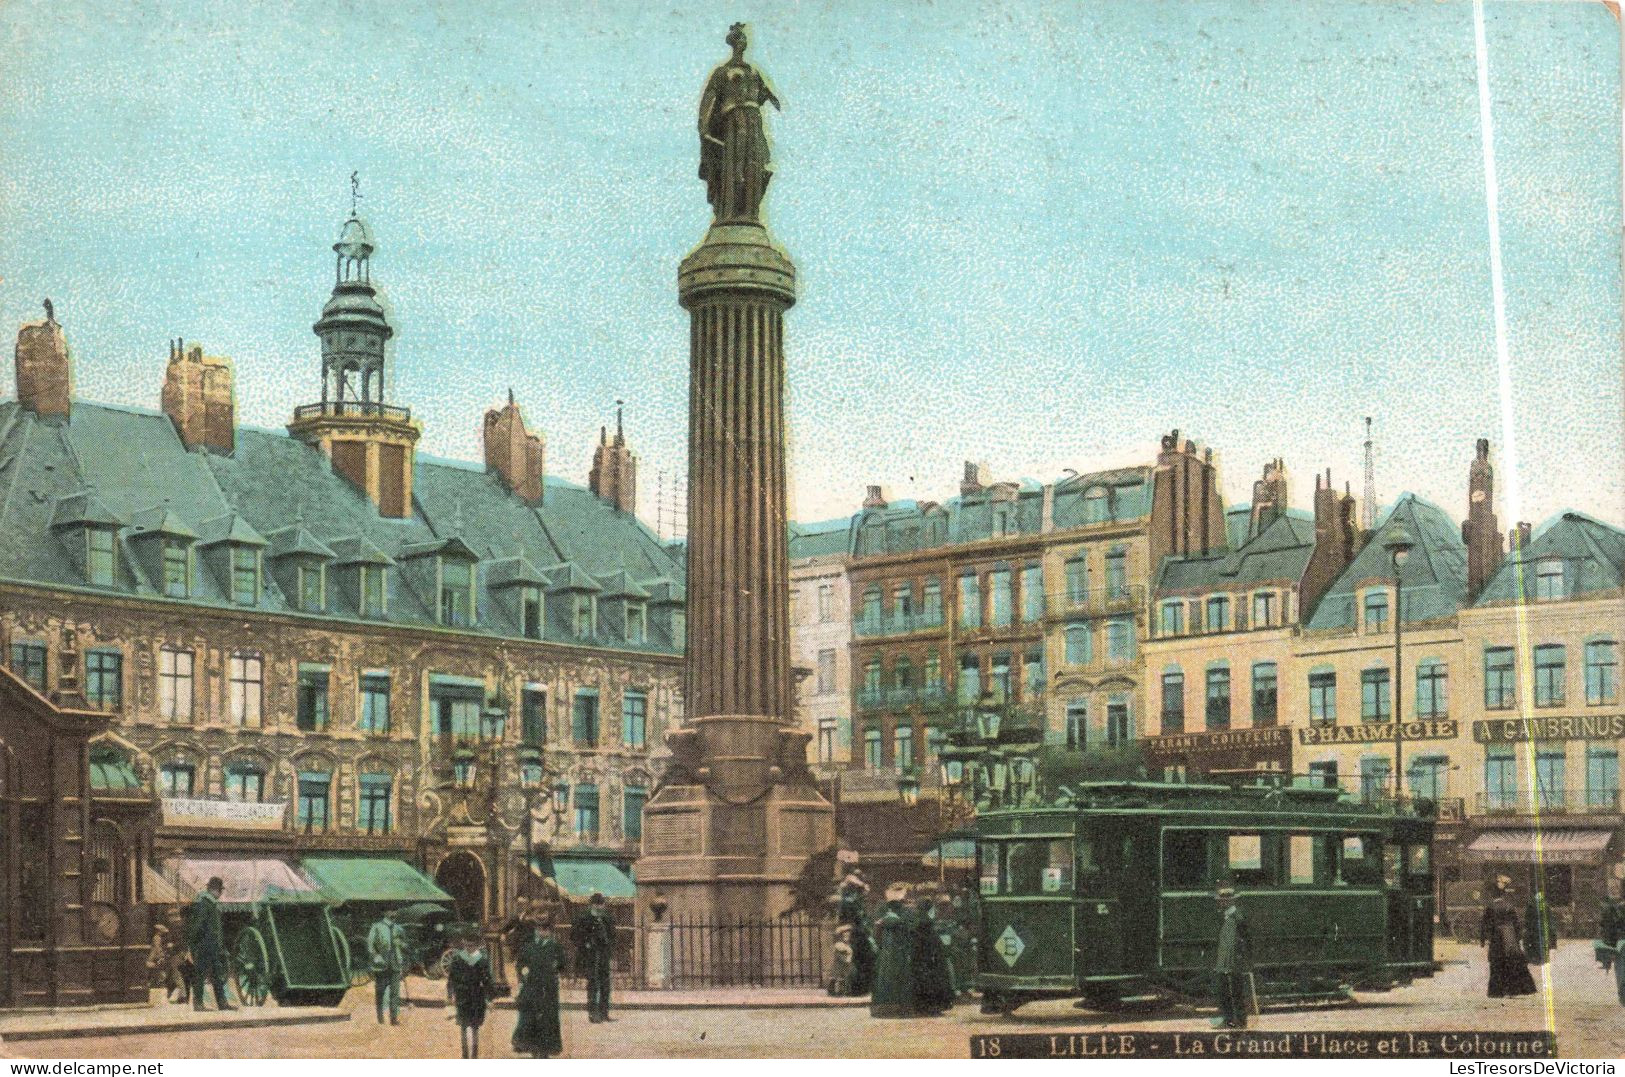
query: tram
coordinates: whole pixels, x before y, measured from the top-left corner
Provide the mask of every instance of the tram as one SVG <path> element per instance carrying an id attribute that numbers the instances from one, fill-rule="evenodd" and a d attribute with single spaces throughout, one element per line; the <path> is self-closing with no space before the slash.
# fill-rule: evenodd
<path id="1" fill-rule="evenodd" d="M 1215 890 L 1232 885 L 1248 926 L 1255 979 L 1261 1000 L 1347 999 L 1350 989 L 1385 990 L 1433 975 L 1434 892 L 1431 863 L 1434 824 L 1430 805 L 1357 804 L 1335 789 L 1134 782 L 1084 783 L 1052 804 L 983 811 L 976 824 L 980 909 L 978 984 L 986 1012 L 1007 1012 L 1034 998 L 1075 996 L 1096 1009 L 1210 995 L 1219 921 Z"/>

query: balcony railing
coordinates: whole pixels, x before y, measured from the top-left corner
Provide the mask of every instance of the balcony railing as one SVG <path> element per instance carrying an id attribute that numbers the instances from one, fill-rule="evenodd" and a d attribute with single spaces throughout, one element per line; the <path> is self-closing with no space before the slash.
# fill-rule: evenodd
<path id="1" fill-rule="evenodd" d="M 1620 810 L 1619 790 L 1600 789 L 1556 789 L 1537 792 L 1532 795 L 1526 790 L 1503 792 L 1489 791 L 1477 793 L 1477 810 L 1485 815 L 1581 814 L 1617 814 Z"/>
<path id="2" fill-rule="evenodd" d="M 1143 585 L 1126 584 L 1118 587 L 1095 588 L 1083 591 L 1066 591 L 1048 595 L 1046 601 L 1047 612 L 1053 616 L 1100 615 L 1118 612 L 1132 612 L 1142 608 L 1145 600 L 1145 589 Z"/>
<path id="3" fill-rule="evenodd" d="M 897 636 L 943 628 L 945 622 L 943 612 L 938 610 L 909 613 L 894 613 L 877 617 L 871 616 L 860 616 L 854 626 L 855 635 L 864 638 Z"/>
<path id="4" fill-rule="evenodd" d="M 377 417 L 400 422 L 409 422 L 411 417 L 410 408 L 365 401 L 328 401 L 295 407 L 295 421 L 330 416 L 341 417 Z"/>
<path id="5" fill-rule="evenodd" d="M 946 685 L 939 683 L 920 686 L 898 686 L 874 689 L 868 688 L 860 689 L 858 693 L 858 705 L 860 709 L 900 708 L 915 704 L 929 705 L 943 702 L 949 697 Z"/>

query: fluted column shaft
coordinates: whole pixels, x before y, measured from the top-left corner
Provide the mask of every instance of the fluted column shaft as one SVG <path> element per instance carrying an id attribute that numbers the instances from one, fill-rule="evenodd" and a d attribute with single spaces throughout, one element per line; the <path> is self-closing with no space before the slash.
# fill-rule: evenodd
<path id="1" fill-rule="evenodd" d="M 689 715 L 764 715 L 786 722 L 792 719 L 788 635 L 788 570 L 784 406 L 783 312 L 789 304 L 771 290 L 718 289 L 691 303 L 691 379 L 688 500 L 688 661 L 686 669 L 686 704 Z"/>

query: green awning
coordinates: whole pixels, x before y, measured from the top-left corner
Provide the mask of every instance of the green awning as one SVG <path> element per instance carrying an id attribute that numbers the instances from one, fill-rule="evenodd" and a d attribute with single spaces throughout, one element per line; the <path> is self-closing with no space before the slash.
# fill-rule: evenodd
<path id="1" fill-rule="evenodd" d="M 635 884 L 629 874 L 610 861 L 599 859 L 584 859 L 555 855 L 552 859 L 554 881 L 567 894 L 575 898 L 588 898 L 595 892 L 600 892 L 610 899 L 630 899 L 636 896 Z"/>
<path id="2" fill-rule="evenodd" d="M 452 898 L 429 878 L 401 860 L 382 858 L 310 857 L 301 860 L 300 867 L 319 887 L 327 898 L 337 904 L 352 902 L 372 902 L 404 905 L 419 902 L 451 902 Z"/>
<path id="3" fill-rule="evenodd" d="M 95 746 L 89 752 L 89 776 L 91 791 L 111 792 L 142 791 L 142 783 L 126 756 L 118 749 Z"/>
<path id="4" fill-rule="evenodd" d="M 922 859 L 923 866 L 938 867 L 939 854 L 943 858 L 945 867 L 958 868 L 972 868 L 975 863 L 976 850 L 974 840 L 959 838 L 947 838 L 932 846 Z"/>

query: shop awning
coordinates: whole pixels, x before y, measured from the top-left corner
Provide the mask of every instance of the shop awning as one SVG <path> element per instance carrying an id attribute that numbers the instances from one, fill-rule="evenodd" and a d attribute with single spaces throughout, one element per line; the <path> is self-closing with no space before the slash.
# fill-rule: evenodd
<path id="1" fill-rule="evenodd" d="M 119 749 L 96 746 L 89 752 L 89 772 L 90 786 L 93 793 L 139 793 L 144 788 L 129 759 Z"/>
<path id="2" fill-rule="evenodd" d="M 1608 830 L 1508 828 L 1485 831 L 1474 838 L 1464 851 L 1466 859 L 1477 862 L 1509 862 L 1532 863 L 1538 860 L 1550 863 L 1590 863 L 1602 859 L 1613 834 Z"/>
<path id="3" fill-rule="evenodd" d="M 204 858 L 182 857 L 166 865 L 166 874 L 178 880 L 177 891 L 182 900 L 188 902 L 205 889 L 210 878 L 219 877 L 225 885 L 221 900 L 224 904 L 246 904 L 262 901 L 272 897 L 297 900 L 301 898 L 319 900 L 321 896 L 316 886 L 302 876 L 287 862 L 272 858 Z"/>
<path id="4" fill-rule="evenodd" d="M 405 905 L 423 902 L 450 903 L 453 899 L 430 879 L 405 862 L 390 858 L 308 857 L 301 860 L 300 867 L 329 900 L 337 904 L 352 902 L 372 902 Z"/>
<path id="5" fill-rule="evenodd" d="M 927 867 L 938 867 L 939 853 L 944 860 L 943 867 L 968 870 L 975 866 L 975 841 L 968 839 L 956 838 L 942 841 L 928 850 L 921 861 Z"/>
<path id="6" fill-rule="evenodd" d="M 154 905 L 171 905 L 178 904 L 180 900 L 175 887 L 156 870 L 149 865 L 143 864 L 143 893 L 146 903 Z"/>
<path id="7" fill-rule="evenodd" d="M 633 899 L 636 894 L 635 884 L 629 874 L 610 861 L 599 859 L 575 858 L 557 855 L 552 858 L 553 879 L 559 888 L 571 898 L 584 899 L 599 891 L 608 899 Z"/>

